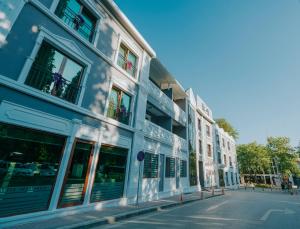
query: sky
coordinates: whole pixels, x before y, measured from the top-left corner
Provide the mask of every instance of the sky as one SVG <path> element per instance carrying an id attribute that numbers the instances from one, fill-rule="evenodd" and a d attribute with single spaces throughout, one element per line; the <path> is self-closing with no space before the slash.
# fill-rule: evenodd
<path id="1" fill-rule="evenodd" d="M 239 132 L 240 136 L 238 140 L 239 144 L 252 142 L 265 143 L 268 136 L 289 136 L 293 145 L 298 145 L 300 138 L 300 0 L 137 0 L 114 0 L 156 52 L 159 59 L 179 82 L 186 88 L 192 87 L 194 92 L 200 96 L 208 105 L 212 109 L 214 118 L 226 118 Z"/>

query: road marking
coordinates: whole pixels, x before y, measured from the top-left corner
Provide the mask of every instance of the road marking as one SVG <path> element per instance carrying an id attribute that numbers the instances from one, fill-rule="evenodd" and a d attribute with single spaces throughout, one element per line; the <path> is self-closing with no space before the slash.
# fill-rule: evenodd
<path id="1" fill-rule="evenodd" d="M 210 211 L 214 210 L 227 203 L 228 201 L 227 200 L 222 202 L 221 203 L 210 207 L 206 210 L 207 212 Z"/>
<path id="2" fill-rule="evenodd" d="M 260 220 L 265 221 L 266 221 L 271 214 L 272 213 L 277 212 L 282 213 L 287 215 L 288 214 L 295 214 L 295 212 L 291 210 L 286 208 L 286 209 L 283 210 L 279 209 L 269 209 L 260 219 Z"/>

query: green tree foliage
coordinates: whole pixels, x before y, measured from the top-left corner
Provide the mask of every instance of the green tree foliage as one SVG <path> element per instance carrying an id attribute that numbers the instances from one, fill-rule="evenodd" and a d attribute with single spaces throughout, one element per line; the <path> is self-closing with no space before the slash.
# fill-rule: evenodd
<path id="1" fill-rule="evenodd" d="M 278 167 L 280 174 L 288 176 L 293 174 L 295 175 L 299 175 L 300 173 L 299 169 L 297 165 L 296 160 L 298 157 L 296 150 L 290 145 L 290 139 L 286 137 L 269 137 L 267 140 L 267 147 L 266 145 L 269 154 L 274 160 Z"/>
<path id="2" fill-rule="evenodd" d="M 241 173 L 246 174 L 253 175 L 260 174 L 264 174 L 265 172 L 270 170 L 271 159 L 268 153 L 267 148 L 263 145 L 258 144 L 255 142 L 251 142 L 253 143 L 239 145 L 237 148 L 237 158 Z"/>
<path id="3" fill-rule="evenodd" d="M 238 131 L 225 119 L 223 118 L 219 118 L 221 119 L 216 119 L 215 121 L 219 127 L 223 128 L 225 131 L 235 139 L 237 140 L 239 135 Z"/>

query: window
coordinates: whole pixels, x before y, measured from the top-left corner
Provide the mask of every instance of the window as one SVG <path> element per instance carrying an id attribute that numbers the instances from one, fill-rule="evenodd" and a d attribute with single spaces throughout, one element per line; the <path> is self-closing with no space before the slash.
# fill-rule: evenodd
<path id="1" fill-rule="evenodd" d="M 199 140 L 199 154 L 201 155 L 203 151 L 202 146 L 202 142 L 203 141 Z"/>
<path id="2" fill-rule="evenodd" d="M 127 125 L 129 124 L 130 117 L 131 111 L 130 113 L 131 100 L 131 96 L 119 89 L 113 86 L 109 100 L 109 104 L 107 116 Z"/>
<path id="3" fill-rule="evenodd" d="M 225 147 L 225 141 L 223 137 L 222 139 L 222 145 L 224 149 Z"/>
<path id="4" fill-rule="evenodd" d="M 170 178 L 174 178 L 175 176 L 175 158 L 170 157 L 166 157 L 166 168 L 165 177 Z"/>
<path id="5" fill-rule="evenodd" d="M 144 172 L 143 177 L 146 178 L 157 178 L 158 176 L 158 155 L 149 153 L 145 153 L 144 164 Z"/>
<path id="6" fill-rule="evenodd" d="M 180 177 L 187 177 L 187 161 L 185 160 L 181 160 L 180 163 L 181 161 L 180 166 Z"/>
<path id="7" fill-rule="evenodd" d="M 206 133 L 209 138 L 210 136 L 210 126 L 208 125 L 206 125 Z"/>
<path id="8" fill-rule="evenodd" d="M 224 163 L 226 167 L 227 165 L 227 159 L 225 154 L 224 156 Z"/>
<path id="9" fill-rule="evenodd" d="M 230 149 L 230 144 L 231 143 L 227 142 L 227 147 L 229 151 Z"/>
<path id="10" fill-rule="evenodd" d="M 201 121 L 202 120 L 198 119 L 198 129 L 200 133 L 201 131 Z"/>
<path id="11" fill-rule="evenodd" d="M 90 169 L 90 165 L 92 161 L 93 145 L 88 142 L 83 141 L 79 139 L 75 141 L 73 151 L 70 158 L 69 163 L 68 169 L 65 176 L 65 180 L 64 184 L 62 188 L 61 194 L 58 206 L 59 208 L 80 205 L 83 203 L 87 186 L 89 173 Z"/>
<path id="12" fill-rule="evenodd" d="M 84 67 L 79 64 L 62 53 L 46 42 L 44 41 L 41 46 L 36 57 L 34 62 L 32 65 L 27 78 L 25 82 L 28 85 L 44 92 L 72 103 L 76 103 L 79 94 L 81 89 L 81 84 Z"/>
<path id="13" fill-rule="evenodd" d="M 207 153 L 208 157 L 212 157 L 212 148 L 210 144 L 207 144 Z"/>
<path id="14" fill-rule="evenodd" d="M 232 166 L 232 159 L 230 155 L 229 158 L 229 165 Z"/>
<path id="15" fill-rule="evenodd" d="M 136 55 L 131 52 L 122 42 L 119 49 L 117 64 L 128 73 L 132 76 L 134 77 L 136 76 L 137 66 L 137 59 Z"/>
<path id="16" fill-rule="evenodd" d="M 91 196 L 91 202 L 97 202 L 105 200 L 117 199 L 123 197 L 124 186 L 125 182 L 126 170 L 127 158 L 128 150 L 121 148 L 112 146 L 102 145 L 100 151 L 99 158 L 95 173 L 95 177 L 92 189 Z"/>
<path id="17" fill-rule="evenodd" d="M 0 123 L 0 197 L 0 218 L 15 215 L 47 210 L 55 183 L 66 139 L 65 137 L 48 133 L 11 125 Z"/>
<path id="18" fill-rule="evenodd" d="M 56 9 L 55 13 L 58 17 L 62 19 L 64 23 L 75 30 L 85 39 L 91 42 L 92 42 L 94 33 L 95 33 L 95 29 L 97 18 L 85 7 L 81 4 L 79 0 L 60 0 L 60 1 Z"/>
<path id="19" fill-rule="evenodd" d="M 221 164 L 221 152 L 218 152 L 218 163 Z"/>
<path id="20" fill-rule="evenodd" d="M 219 147 L 220 144 L 220 139 L 218 134 L 216 134 L 216 142 Z"/>

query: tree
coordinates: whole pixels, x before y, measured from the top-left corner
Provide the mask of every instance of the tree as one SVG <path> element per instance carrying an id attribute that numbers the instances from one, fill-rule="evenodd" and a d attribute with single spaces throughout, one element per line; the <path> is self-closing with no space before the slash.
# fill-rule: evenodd
<path id="1" fill-rule="evenodd" d="M 298 157 L 296 150 L 290 145 L 290 139 L 286 137 L 268 137 L 267 140 L 267 149 L 269 154 L 274 160 L 278 168 L 278 169 L 282 176 L 299 175 L 300 173 L 299 169 L 297 165 L 296 160 Z"/>
<path id="2" fill-rule="evenodd" d="M 219 118 L 221 119 L 216 119 L 215 121 L 220 128 L 222 128 L 230 135 L 236 140 L 238 139 L 239 134 L 237 130 L 225 119 L 223 118 Z"/>
<path id="3" fill-rule="evenodd" d="M 266 171 L 270 169 L 271 159 L 265 146 L 263 145 L 258 144 L 255 142 L 251 142 L 253 143 L 239 145 L 237 148 L 237 158 L 241 173 L 250 175 L 250 177 L 254 175 L 256 181 L 257 177 L 256 175 L 262 173 L 260 174 L 265 174 L 265 170 Z"/>

